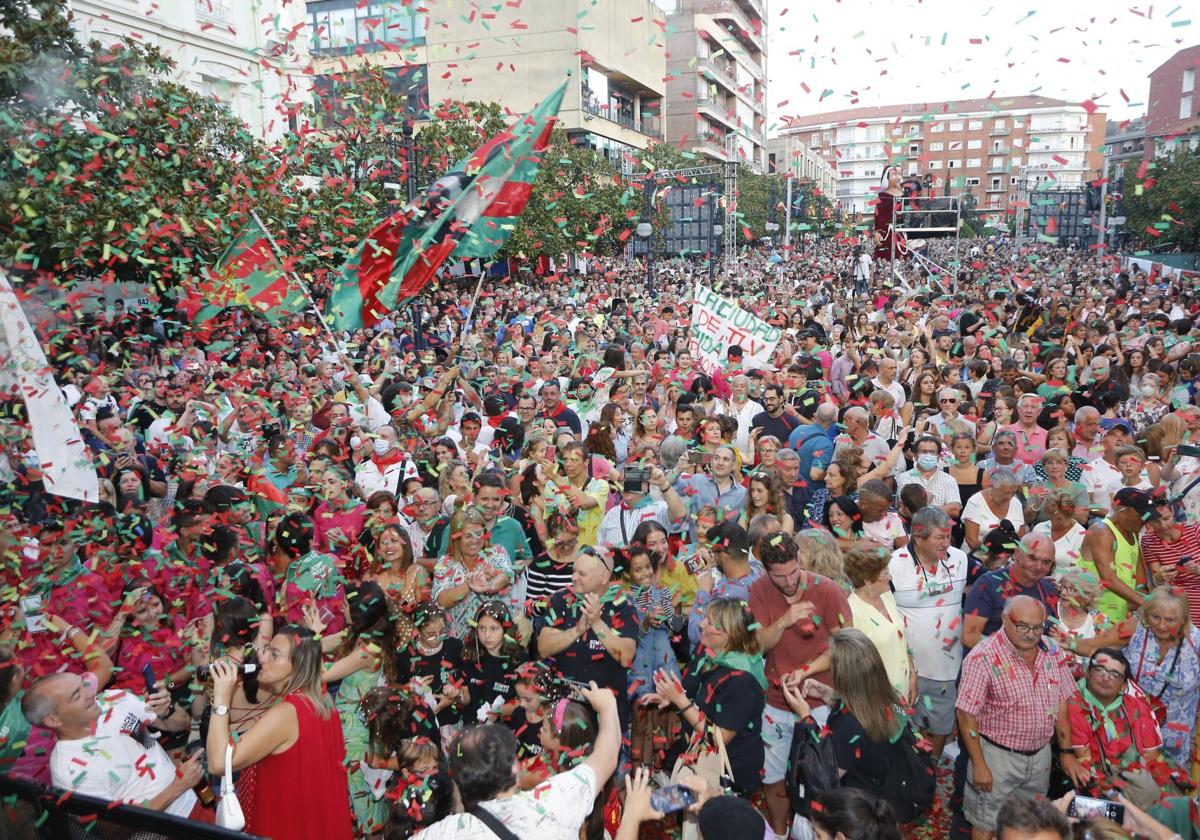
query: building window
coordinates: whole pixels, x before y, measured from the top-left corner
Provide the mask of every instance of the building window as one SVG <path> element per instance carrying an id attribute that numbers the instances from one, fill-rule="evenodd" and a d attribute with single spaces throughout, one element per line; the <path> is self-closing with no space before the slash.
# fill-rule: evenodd
<path id="1" fill-rule="evenodd" d="M 1015 186 L 1017 185 L 1017 181 L 1019 180 L 1017 176 L 1012 176 L 1010 179 L 1010 186 Z"/>
<path id="2" fill-rule="evenodd" d="M 965 179 L 965 185 L 969 187 L 975 186 L 979 186 L 980 182 L 980 177 L 969 177 Z"/>
<path id="3" fill-rule="evenodd" d="M 944 147 L 943 143 L 939 141 L 929 143 L 929 149 L 931 152 L 938 151 L 942 151 Z"/>
<path id="4" fill-rule="evenodd" d="M 1002 119 L 995 119 L 992 127 L 996 130 L 1002 130 L 1006 128 L 1006 120 Z"/>
<path id="5" fill-rule="evenodd" d="M 919 145 L 914 143 L 909 145 L 909 154 L 914 156 L 919 154 Z"/>
<path id="6" fill-rule="evenodd" d="M 821 138 L 822 142 L 827 143 L 831 140 L 831 131 L 823 131 Z"/>
<path id="7" fill-rule="evenodd" d="M 1180 97 L 1179 117 L 1182 119 L 1190 118 L 1192 115 L 1192 107 L 1193 97 L 1191 93 Z"/>
<path id="8" fill-rule="evenodd" d="M 962 160 L 949 160 L 947 163 L 947 168 L 949 169 L 962 168 Z"/>
<path id="9" fill-rule="evenodd" d="M 1183 71 L 1182 80 L 1181 93 L 1185 94 L 1190 93 L 1194 90 L 1195 82 L 1195 68 L 1187 68 Z"/>
<path id="10" fill-rule="evenodd" d="M 820 145 L 820 136 L 819 132 L 813 132 L 811 138 L 811 145 L 815 147 Z"/>
<path id="11" fill-rule="evenodd" d="M 425 40 L 427 15 L 398 0 L 316 0 L 307 4 L 312 52 L 319 54 L 347 54 L 379 50 L 391 45 L 413 46 L 423 44 Z M 198 6 L 210 0 L 196 0 Z"/>
<path id="12" fill-rule="evenodd" d="M 941 122 L 935 122 L 932 126 L 930 130 L 931 133 L 942 133 L 945 129 L 945 124 Z"/>
<path id="13" fill-rule="evenodd" d="M 982 139 L 972 139 L 968 140 L 967 147 L 970 150 L 976 150 L 982 148 Z"/>
<path id="14" fill-rule="evenodd" d="M 962 131 L 964 125 L 963 121 L 954 121 L 949 124 L 949 131 L 954 132 Z"/>
<path id="15" fill-rule="evenodd" d="M 970 131 L 977 131 L 982 130 L 983 126 L 982 120 L 972 120 L 968 122 L 968 127 Z"/>
<path id="16" fill-rule="evenodd" d="M 1001 177 L 993 177 L 991 180 L 991 190 L 995 191 L 999 191 L 1001 188 Z"/>
<path id="17" fill-rule="evenodd" d="M 981 158 L 972 158 L 967 160 L 967 168 L 977 168 L 981 166 Z"/>
<path id="18" fill-rule="evenodd" d="M 938 160 L 933 160 L 929 162 L 929 170 L 937 170 L 941 169 L 942 162 Z"/>

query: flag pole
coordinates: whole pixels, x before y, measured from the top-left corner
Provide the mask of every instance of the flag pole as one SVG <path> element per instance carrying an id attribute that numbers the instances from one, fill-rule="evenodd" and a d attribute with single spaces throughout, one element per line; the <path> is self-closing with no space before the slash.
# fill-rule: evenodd
<path id="1" fill-rule="evenodd" d="M 340 346 L 315 301 L 307 284 L 294 271 L 287 271 L 287 275 L 295 282 L 305 296 L 311 308 L 336 350 L 340 350 Z M 257 214 L 256 210 L 250 209 L 250 215 L 263 232 L 282 268 L 285 264 L 284 259 L 269 229 Z"/>
<path id="2" fill-rule="evenodd" d="M 485 267 L 481 267 L 481 271 L 468 311 L 464 320 L 462 339 L 464 341 L 468 336 L 471 320 L 481 288 L 484 278 L 487 272 Z"/>

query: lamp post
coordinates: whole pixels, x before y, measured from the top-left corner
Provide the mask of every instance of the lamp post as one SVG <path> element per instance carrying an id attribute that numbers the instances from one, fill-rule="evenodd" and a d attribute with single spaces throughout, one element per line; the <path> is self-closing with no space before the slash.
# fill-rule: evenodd
<path id="1" fill-rule="evenodd" d="M 401 129 L 401 137 L 397 139 L 393 137 L 386 141 L 393 159 L 398 158 L 402 161 L 402 172 L 405 188 L 406 202 L 409 206 L 416 200 L 417 188 L 417 177 L 418 147 L 416 143 L 412 121 L 406 119 Z M 419 302 L 414 298 L 412 310 L 415 349 L 419 352 L 425 349 L 425 343 L 423 335 L 422 314 Z"/>
<path id="2" fill-rule="evenodd" d="M 710 195 L 710 200 L 712 209 L 710 213 L 710 237 L 709 274 L 711 283 L 715 277 L 715 268 L 717 260 L 717 255 L 724 231 L 723 225 L 717 221 L 716 211 L 717 207 L 716 203 Z"/>
<path id="3" fill-rule="evenodd" d="M 651 178 L 647 177 L 643 181 L 643 189 L 644 197 L 642 219 L 637 226 L 636 233 L 646 243 L 646 278 L 647 290 L 651 298 L 655 297 L 652 271 L 653 257 L 653 225 L 652 221 L 654 192 L 655 186 Z"/>
<path id="4" fill-rule="evenodd" d="M 765 226 L 765 230 L 772 240 L 772 249 L 776 246 L 774 239 L 774 233 L 779 230 L 779 226 L 777 222 L 777 196 L 776 183 L 774 178 L 770 179 L 769 200 L 769 209 L 768 216 Z"/>

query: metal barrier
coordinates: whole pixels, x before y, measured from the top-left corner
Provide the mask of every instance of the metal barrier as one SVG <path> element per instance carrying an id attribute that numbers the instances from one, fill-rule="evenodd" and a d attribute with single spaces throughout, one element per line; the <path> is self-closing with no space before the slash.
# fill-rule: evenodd
<path id="1" fill-rule="evenodd" d="M 246 840 L 255 836 L 200 823 L 131 805 L 117 804 L 90 796 L 70 793 L 29 780 L 0 775 L 0 840 Z"/>

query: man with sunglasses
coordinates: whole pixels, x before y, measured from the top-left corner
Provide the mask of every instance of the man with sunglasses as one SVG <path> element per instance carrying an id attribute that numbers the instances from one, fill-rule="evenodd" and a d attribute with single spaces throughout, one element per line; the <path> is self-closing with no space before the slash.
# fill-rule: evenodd
<path id="1" fill-rule="evenodd" d="M 1143 808 L 1156 803 L 1161 795 L 1160 785 L 1169 779 L 1170 771 L 1161 755 L 1163 739 L 1152 709 L 1143 695 L 1126 691 L 1130 668 L 1123 652 L 1115 648 L 1100 648 L 1091 658 L 1085 675 L 1059 714 L 1057 732 L 1062 768 L 1079 792 L 1111 799 L 1119 791 Z"/>
<path id="2" fill-rule="evenodd" d="M 1055 735 L 1056 719 L 1065 701 L 1075 693 L 1075 682 L 1069 666 L 1070 657 L 1042 642 L 1043 629 L 1048 612 L 1040 600 L 1019 594 L 1004 604 L 1002 629 L 977 645 L 964 659 L 956 704 L 958 729 L 970 761 L 962 811 L 972 827 L 972 840 L 989 840 L 995 836 L 998 810 L 1006 797 L 1014 792 L 1043 797 L 1048 789 L 1051 766 L 1051 740 Z"/>
<path id="3" fill-rule="evenodd" d="M 976 435 L 975 424 L 961 415 L 959 409 L 963 394 L 958 388 L 942 388 L 938 393 L 938 402 L 940 413 L 930 418 L 929 425 L 944 439 L 948 441 L 956 434 L 969 434 L 973 439 Z"/>

